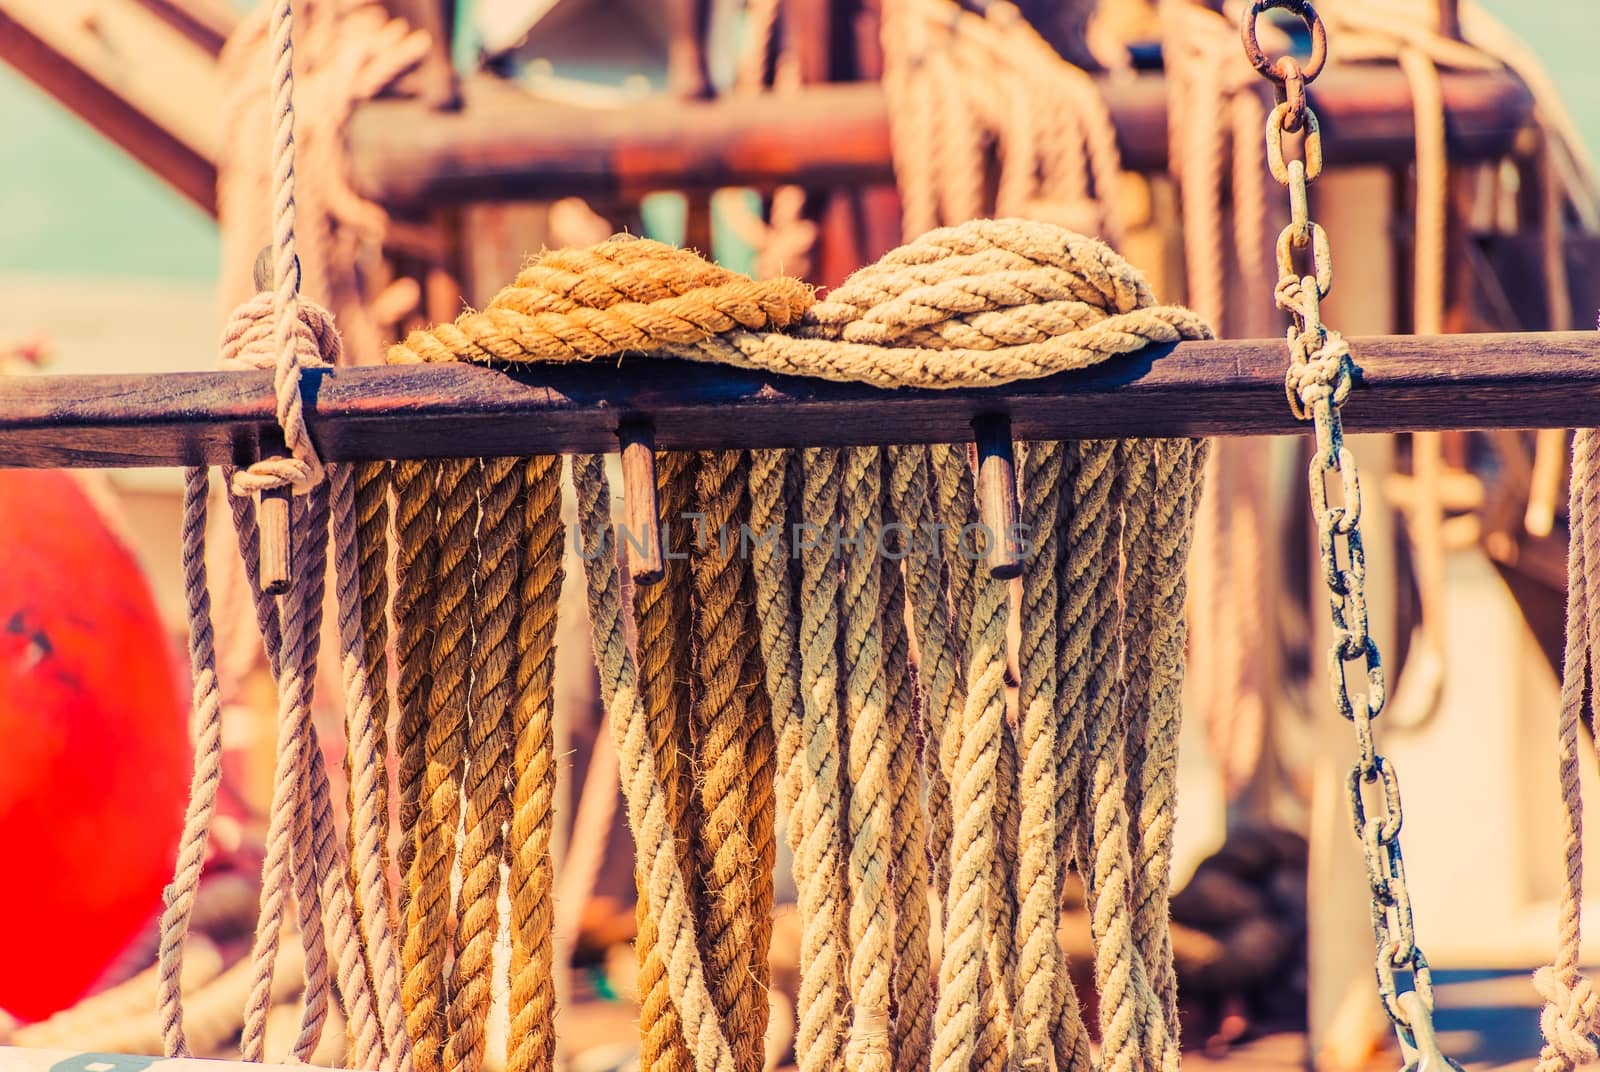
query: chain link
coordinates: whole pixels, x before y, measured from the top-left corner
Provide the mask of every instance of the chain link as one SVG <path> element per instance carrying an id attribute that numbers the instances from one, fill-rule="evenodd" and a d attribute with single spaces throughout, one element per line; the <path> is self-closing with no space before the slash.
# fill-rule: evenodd
<path id="1" fill-rule="evenodd" d="M 1277 239 L 1275 302 L 1293 321 L 1287 333 L 1290 361 L 1285 380 L 1288 403 L 1298 419 L 1313 422 L 1315 448 L 1308 475 L 1324 584 L 1328 592 L 1333 635 L 1327 658 L 1335 709 L 1354 725 L 1359 754 L 1346 779 L 1353 826 L 1364 855 L 1369 882 L 1379 996 L 1395 1027 L 1409 1070 L 1459 1068 L 1438 1050 L 1431 1023 L 1434 997 L 1430 968 L 1415 939 L 1411 903 L 1399 840 L 1403 819 L 1399 782 L 1393 766 L 1377 749 L 1371 725 L 1385 707 L 1386 687 L 1379 649 L 1370 632 L 1365 592 L 1366 562 L 1360 527 L 1361 489 L 1355 458 L 1343 441 L 1341 407 L 1352 389 L 1355 371 L 1345 339 L 1321 321 L 1320 304 L 1334 285 L 1328 234 L 1310 217 L 1308 187 L 1322 171 L 1322 142 L 1317 118 L 1304 93 L 1320 71 L 1327 51 L 1325 27 L 1308 0 L 1254 0 L 1243 16 L 1242 36 L 1251 64 L 1275 85 L 1279 102 L 1266 123 L 1267 160 L 1271 173 L 1289 192 L 1291 218 Z M 1302 18 L 1312 35 L 1313 57 L 1304 70 L 1291 55 L 1269 64 L 1257 43 L 1256 22 L 1270 8 L 1285 8 Z M 1352 669 L 1356 664 L 1365 683 L 1352 692 Z M 1299 133 L 1297 156 L 1285 142 Z M 1410 990 L 1402 992 L 1402 975 L 1409 975 Z"/>

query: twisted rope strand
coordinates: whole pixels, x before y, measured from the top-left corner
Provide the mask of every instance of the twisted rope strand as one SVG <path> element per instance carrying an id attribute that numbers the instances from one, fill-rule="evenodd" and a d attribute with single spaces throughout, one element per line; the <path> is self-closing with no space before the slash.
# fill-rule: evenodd
<path id="1" fill-rule="evenodd" d="M 953 758 L 945 770 L 952 794 L 954 821 L 950 886 L 946 896 L 944 955 L 941 964 L 933 1053 L 933 1067 L 941 1072 L 964 1072 L 976 1051 L 985 1008 L 980 978 L 986 962 L 986 918 L 998 848 L 998 834 L 993 817 L 997 801 L 996 779 L 1005 715 L 1004 678 L 1004 648 L 1009 599 L 1006 584 L 985 576 L 976 577 L 973 613 L 968 628 L 970 685 L 960 725 L 946 726 L 947 741 L 942 751 Z"/>
<path id="2" fill-rule="evenodd" d="M 389 543 L 391 472 L 390 462 L 362 462 L 354 466 L 354 496 L 356 569 L 360 585 L 360 633 L 364 647 L 364 658 L 373 729 L 374 782 L 372 807 L 378 838 L 378 871 L 384 877 L 382 909 L 389 915 L 391 935 L 396 931 L 396 903 L 388 879 L 391 863 L 388 755 L 389 749 L 390 684 L 389 679 Z M 352 797 L 352 812 L 357 803 Z"/>
<path id="3" fill-rule="evenodd" d="M 942 890 L 948 885 L 950 814 L 950 796 L 939 754 L 951 716 L 959 702 L 957 661 L 954 654 L 944 576 L 945 568 L 935 506 L 929 488 L 930 451 L 927 447 L 893 446 L 888 449 L 891 468 L 891 489 L 902 515 L 913 520 L 908 571 L 913 617 L 920 661 L 919 670 L 925 717 L 922 745 L 922 764 L 928 785 L 928 841 L 932 856 L 934 888 Z"/>
<path id="4" fill-rule="evenodd" d="M 1186 642 L 1185 569 L 1193 527 L 1193 509 L 1199 490 L 1200 453 L 1192 440 L 1151 443 L 1155 485 L 1148 532 L 1150 601 L 1141 603 L 1148 627 L 1142 638 L 1147 650 L 1135 657 L 1147 675 L 1136 691 L 1131 681 L 1129 697 L 1142 697 L 1144 740 L 1130 743 L 1131 754 L 1143 755 L 1138 766 L 1137 855 L 1135 861 L 1135 941 L 1155 959 L 1149 966 L 1151 983 L 1159 995 L 1166 1020 L 1166 1053 L 1161 1056 L 1163 1067 L 1177 1064 L 1178 1026 L 1168 907 L 1182 690 L 1183 654 Z"/>
<path id="5" fill-rule="evenodd" d="M 561 458 L 545 456 L 526 459 L 521 468 L 521 490 L 518 505 L 526 535 L 516 567 L 520 606 L 516 640 L 516 700 L 512 713 L 515 745 L 508 887 L 512 909 L 511 931 L 512 943 L 508 1072 L 551 1072 L 555 1058 L 553 963 L 553 869 L 550 853 L 556 786 L 554 710 L 555 639 L 563 571 L 561 510 Z"/>
<path id="6" fill-rule="evenodd" d="M 395 620 L 397 676 L 396 695 L 397 718 L 396 733 L 399 841 L 396 864 L 401 879 L 397 899 L 398 934 L 403 949 L 409 942 L 410 875 L 415 854 L 425 756 L 424 729 L 426 725 L 432 682 L 429 654 L 432 632 L 431 601 L 439 552 L 438 508 L 433 492 L 438 470 L 433 464 L 408 460 L 395 463 L 392 472 L 395 493 L 396 579 L 393 614 Z"/>
<path id="7" fill-rule="evenodd" d="M 477 520 L 477 480 L 474 462 L 451 460 L 435 463 L 439 520 L 438 557 L 428 590 L 432 597 L 425 613 L 433 622 L 427 719 L 423 734 L 424 760 L 409 884 L 411 892 L 402 954 L 405 973 L 404 990 L 408 1027 L 413 1040 L 413 1057 L 419 1072 L 441 1072 L 447 1028 L 446 1014 L 450 1001 L 444 971 L 454 950 L 449 925 L 451 914 L 451 873 L 455 863 L 468 716 L 468 681 L 471 663 L 470 611 L 467 605 L 473 535 Z"/>
<path id="8" fill-rule="evenodd" d="M 307 640 L 305 620 L 310 608 L 306 604 L 303 583 L 296 583 L 285 601 L 281 623 L 282 650 L 276 665 L 279 691 L 277 751 L 257 930 L 252 946 L 252 984 L 241 1041 L 242 1058 L 259 1062 L 263 1057 L 267 1015 L 291 869 L 291 854 L 303 840 L 295 836 L 303 782 L 305 738 L 301 714 L 309 695 Z M 326 952 L 311 941 L 316 915 L 309 918 L 302 914 L 302 932 L 307 940 L 305 1011 L 295 1049 L 299 1057 L 309 1055 L 326 1009 Z M 234 516 L 236 523 L 247 516 L 254 537 L 254 506 L 236 495 Z M 309 866 L 302 866 L 305 878 L 296 875 L 296 895 L 310 897 L 316 886 L 309 881 Z M 259 541 L 240 539 L 240 547 L 247 564 Z M 263 637 L 271 637 L 276 630 L 263 629 Z M 304 1045 L 309 1036 L 312 1046 Z"/>
<path id="9" fill-rule="evenodd" d="M 1600 436 L 1588 429 L 1578 431 L 1574 438 L 1569 507 L 1568 613 L 1558 736 L 1559 776 L 1563 803 L 1564 869 L 1561 903 L 1557 921 L 1557 953 L 1553 964 L 1540 968 L 1534 975 L 1534 986 L 1546 1003 L 1539 1020 L 1544 1038 L 1537 1065 L 1538 1072 L 1566 1072 L 1598 1058 L 1594 1036 L 1600 1028 L 1600 992 L 1579 972 L 1583 883 L 1581 753 L 1582 723 L 1592 719 L 1592 690 L 1597 664 L 1596 614 L 1598 601 L 1596 582 L 1600 580 L 1600 490 Z"/>
<path id="10" fill-rule="evenodd" d="M 578 455 L 573 462 L 574 482 L 578 492 L 579 528 L 597 665 L 600 671 L 602 695 L 622 766 L 624 793 L 638 849 L 639 868 L 648 878 L 644 888 L 651 917 L 658 921 L 659 938 L 673 1002 L 682 1023 L 684 1039 L 698 1072 L 736 1072 L 735 1053 L 719 1022 L 697 946 L 690 888 L 679 865 L 665 797 L 647 737 L 647 719 L 638 689 L 637 672 L 622 626 L 621 587 L 609 511 L 610 491 L 602 456 Z"/>
<path id="11" fill-rule="evenodd" d="M 397 1072 L 410 1072 L 412 1062 L 401 997 L 399 962 L 393 937 L 386 860 L 387 817 L 379 810 L 387 807 L 387 795 L 380 788 L 385 778 L 380 714 L 368 669 L 370 635 L 363 631 L 368 615 L 367 576 L 361 572 L 364 553 L 370 545 L 361 543 L 361 468 L 342 464 L 333 467 L 330 489 L 338 624 L 349 746 L 352 859 L 359 922 L 366 938 L 367 962 L 376 1000 L 387 1067 Z"/>
<path id="12" fill-rule="evenodd" d="M 692 616 L 686 561 L 691 537 L 687 516 L 693 501 L 696 473 L 694 455 L 674 452 L 657 455 L 658 501 L 663 512 L 664 578 L 659 584 L 634 588 L 640 691 L 656 774 L 660 782 L 675 855 L 689 863 L 693 836 L 690 816 L 693 788 L 688 763 L 691 701 L 688 668 L 679 666 L 679 655 L 691 644 Z M 671 991 L 667 965 L 661 952 L 658 922 L 649 909 L 648 884 L 652 875 L 641 858 L 636 864 L 638 934 L 636 940 L 641 1001 L 641 1067 L 648 1072 L 685 1072 L 692 1063 Z"/>
<path id="13" fill-rule="evenodd" d="M 839 515 L 841 457 L 838 449 L 809 448 L 802 453 L 802 500 L 796 537 L 801 556 L 799 648 L 801 654 L 803 831 L 795 872 L 810 879 L 798 889 L 802 923 L 800 1008 L 813 1010 L 813 1023 L 802 1022 L 797 1044 L 831 1055 L 840 1053 L 849 1037 L 849 992 L 841 983 L 848 979 L 848 906 L 842 891 L 847 890 L 848 829 L 842 794 L 843 765 L 839 732 L 838 602 L 841 575 L 830 538 Z"/>
<path id="14" fill-rule="evenodd" d="M 485 458 L 475 477 L 480 489 L 472 568 L 471 722 L 468 729 L 463 837 L 460 848 L 462 880 L 457 902 L 455 959 L 452 966 L 451 999 L 445 1066 L 453 1072 L 478 1072 L 484 1057 L 484 1029 L 492 996 L 493 951 L 500 924 L 498 905 L 502 862 L 505 855 L 504 825 L 511 816 L 506 789 L 510 778 L 513 742 L 512 707 L 515 691 L 515 623 L 518 617 L 517 550 L 526 537 L 522 514 L 516 510 L 523 486 L 522 462 L 515 457 Z"/>
<path id="15" fill-rule="evenodd" d="M 823 797 L 808 752 L 806 693 L 801 686 L 804 672 L 791 563 L 806 532 L 792 526 L 787 496 L 788 476 L 796 471 L 797 451 L 753 451 L 750 477 L 752 538 L 749 549 L 761 643 L 777 745 L 777 760 L 787 816 L 786 831 L 802 913 L 801 979 L 797 1005 L 798 1023 L 795 1050 L 801 1072 L 820 1072 L 831 1068 L 847 1034 L 843 1014 L 846 998 L 838 962 L 831 960 L 838 952 L 810 921 L 810 906 L 826 900 L 838 875 L 831 858 L 805 852 L 812 820 L 819 813 L 837 817 L 837 803 Z"/>
<path id="16" fill-rule="evenodd" d="M 887 481 L 882 488 L 885 541 L 880 549 L 882 581 L 879 617 L 886 645 L 886 693 L 889 697 L 887 733 L 894 749 L 889 761 L 892 831 L 891 873 L 894 912 L 892 1056 L 896 1072 L 926 1067 L 931 1042 L 932 1004 L 927 826 L 923 803 L 921 739 L 927 733 L 921 722 L 907 630 L 907 594 L 902 562 L 910 554 L 915 532 L 896 512 L 896 480 L 899 465 L 892 448 L 880 452 L 880 466 Z"/>
<path id="17" fill-rule="evenodd" d="M 169 1057 L 191 1056 L 184 1033 L 182 994 L 184 951 L 213 820 L 221 776 L 222 720 L 204 543 L 209 491 L 209 469 L 191 466 L 184 473 L 182 557 L 192 679 L 191 732 L 193 739 L 193 775 L 173 880 L 165 892 L 165 905 L 160 925 L 158 1001 L 163 1052 Z"/>
<path id="18" fill-rule="evenodd" d="M 848 1067 L 862 1072 L 888 1072 L 892 1062 L 889 1027 L 894 929 L 891 867 L 893 834 L 889 761 L 893 746 L 890 740 L 881 620 L 882 582 L 877 546 L 882 527 L 880 449 L 850 448 L 843 451 L 841 537 L 856 542 L 843 557 L 842 616 L 846 705 L 844 712 L 850 794 L 847 818 L 850 853 L 848 863 L 851 899 L 847 915 L 850 948 L 849 985 L 854 1014 L 845 1060 Z"/>
<path id="19" fill-rule="evenodd" d="M 748 827 L 752 813 L 747 764 L 754 732 L 746 714 L 748 694 L 741 682 L 755 637 L 748 619 L 748 593 L 741 591 L 744 571 L 736 557 L 738 526 L 745 514 L 748 462 L 740 451 L 700 453 L 695 498 L 704 516 L 690 553 L 695 609 L 699 694 L 692 709 L 694 764 L 701 827 L 694 848 L 705 912 L 701 948 L 713 981 L 713 995 L 741 1068 L 754 1068 L 762 1062 L 768 1003 L 751 967 L 755 936 L 752 921 L 761 908 L 763 879 L 756 875 Z M 770 891 L 765 914 L 770 915 Z"/>
<path id="20" fill-rule="evenodd" d="M 1016 888 L 1023 893 L 1015 927 L 1014 948 L 1018 950 L 1018 984 L 1012 1050 L 1020 1068 L 1045 1070 L 1056 1053 L 1057 1015 L 1063 994 L 1065 964 L 1057 937 L 1062 869 L 1058 856 L 1059 744 L 1057 731 L 1059 514 L 1065 447 L 1055 443 L 1028 443 L 1022 459 L 1022 524 L 1036 541 L 1024 563 L 1019 654 L 1018 744 L 1021 754 L 1021 843 L 1017 861 Z M 1068 1014 L 1066 1054 L 1076 1053 L 1083 1025 Z M 1075 996 L 1067 1008 L 1076 1013 Z"/>

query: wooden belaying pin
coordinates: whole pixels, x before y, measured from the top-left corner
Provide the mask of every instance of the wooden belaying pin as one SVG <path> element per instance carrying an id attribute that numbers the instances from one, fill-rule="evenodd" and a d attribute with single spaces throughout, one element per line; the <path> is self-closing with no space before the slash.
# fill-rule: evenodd
<path id="1" fill-rule="evenodd" d="M 628 549 L 631 574 L 635 585 L 652 585 L 662 581 L 665 573 L 660 530 L 653 427 L 648 421 L 633 421 L 619 427 L 617 433 L 620 442 L 622 478 L 625 506 L 625 524 L 623 539 Z"/>
<path id="2" fill-rule="evenodd" d="M 262 490 L 258 497 L 257 518 L 259 549 L 260 584 L 264 594 L 278 596 L 287 592 L 291 578 L 292 541 L 290 524 L 292 489 L 286 486 Z M 273 251 L 270 245 L 261 250 L 253 265 L 253 281 L 258 291 L 264 292 L 272 289 L 274 276 Z M 289 453 L 280 433 L 275 429 L 262 435 L 259 453 L 260 459 L 275 459 L 288 457 Z"/>
<path id="3" fill-rule="evenodd" d="M 977 500 L 980 521 L 987 541 L 987 563 L 991 576 L 1001 581 L 1021 576 L 1023 551 L 1020 540 L 1018 504 L 1014 454 L 1009 416 L 988 413 L 972 421 L 977 449 Z"/>
<path id="4" fill-rule="evenodd" d="M 273 596 L 281 595 L 288 591 L 291 576 L 292 541 L 290 519 L 291 514 L 292 488 L 287 485 L 262 490 L 259 494 L 257 510 L 257 525 L 259 536 L 260 583 L 264 593 Z M 290 454 L 275 430 L 262 436 L 261 459 L 286 458 Z"/>

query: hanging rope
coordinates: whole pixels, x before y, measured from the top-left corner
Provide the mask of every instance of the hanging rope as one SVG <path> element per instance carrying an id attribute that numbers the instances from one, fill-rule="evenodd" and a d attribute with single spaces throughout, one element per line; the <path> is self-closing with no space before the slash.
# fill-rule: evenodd
<path id="1" fill-rule="evenodd" d="M 687 762 L 691 752 L 689 679 L 673 658 L 691 643 L 692 617 L 686 562 L 692 537 L 686 516 L 691 508 L 695 478 L 694 456 L 677 452 L 659 456 L 657 471 L 659 501 L 667 523 L 663 534 L 666 575 L 660 584 L 635 589 L 634 606 L 641 696 L 649 722 L 651 748 L 675 855 L 692 851 L 691 817 L 692 779 Z M 659 946 L 658 921 L 649 909 L 649 871 L 642 856 L 634 868 L 639 899 L 637 949 L 643 1033 L 640 1067 L 663 1072 L 685 1072 L 692 1065 L 671 993 L 664 952 Z M 689 866 L 689 857 L 684 856 L 679 866 Z"/>
<path id="2" fill-rule="evenodd" d="M 1083 487 L 1099 489 L 1098 513 L 1033 517 L 1072 548 L 1098 533 L 1098 611 L 1075 619 L 1048 612 L 1083 604 L 1078 592 L 1031 596 L 1028 620 L 1060 619 L 1070 638 L 1028 633 L 1029 710 L 1021 755 L 1005 719 L 1007 589 L 978 568 L 961 528 L 975 520 L 973 475 L 962 450 L 914 448 L 835 450 L 658 456 L 658 490 L 669 525 L 692 506 L 705 517 L 686 572 L 637 592 L 639 693 L 630 695 L 632 659 L 610 604 L 616 540 L 599 514 L 598 462 L 577 467 L 596 633 L 618 743 L 640 852 L 641 969 L 646 1065 L 706 1067 L 706 1045 L 741 1066 L 756 1059 L 766 1016 L 751 1017 L 747 986 L 759 978 L 764 910 L 747 898 L 756 839 L 768 810 L 751 798 L 750 689 L 771 712 L 803 916 L 800 1059 L 908 1068 L 922 1046 L 941 1067 L 1004 1064 L 1016 1047 L 1084 1067 L 1088 1040 L 1054 946 L 1054 900 L 1066 872 L 1054 855 L 1074 843 L 1053 809 L 1090 798 L 1111 830 L 1085 827 L 1104 986 L 1133 996 L 1104 1004 L 1115 1052 L 1170 1065 L 1177 1050 L 1169 952 L 1161 931 L 1170 813 L 1183 591 L 1179 578 L 1195 491 L 1195 445 L 1187 443 L 1104 446 Z M 1186 311 L 1153 307 L 1147 287 L 1102 246 L 1045 226 L 990 220 L 928 235 L 856 274 L 821 303 L 789 280 L 755 284 L 656 243 L 622 239 L 539 258 L 481 312 L 407 339 L 391 360 L 585 360 L 635 348 L 809 374 L 931 386 L 997 382 L 1101 359 L 1152 338 L 1204 332 Z M 921 888 L 899 838 L 923 817 L 895 787 L 915 734 L 893 734 L 916 691 L 928 697 L 929 758 L 937 757 L 930 825 L 945 908 L 941 983 L 934 1007 L 902 1001 L 929 977 L 913 952 L 903 973 L 895 951 L 927 926 L 908 905 Z M 863 550 L 891 516 L 931 524 L 907 538 L 905 581 Z M 914 691 L 887 618 L 904 619 L 908 594 L 923 657 Z M 1049 780 L 1080 777 L 1063 749 L 1094 725 L 1095 780 L 1063 790 Z M 1074 687 L 1092 714 L 1082 730 L 1057 725 L 1057 711 Z M 662 910 L 695 889 L 705 913 L 665 927 Z M 686 830 L 684 754 L 698 756 L 693 800 L 704 825 Z M 1050 475 L 1025 469 L 1025 488 L 1036 513 L 1052 496 Z M 691 927 L 698 955 L 687 961 L 662 949 Z M 733 617 L 748 583 L 760 612 L 752 624 Z M 1011 874 L 1022 829 L 1033 830 L 1025 872 Z M 747 565 L 731 552 L 744 524 L 756 535 Z M 1037 794 L 1019 787 L 1022 771 L 1049 773 Z M 1153 828 L 1142 841 L 1128 831 L 1127 807 Z M 1117 515 L 1138 526 L 1108 544 Z M 1016 891 L 1041 889 L 1023 912 Z M 788 497 L 789 472 L 798 473 L 798 500 Z"/>
<path id="3" fill-rule="evenodd" d="M 1534 973 L 1534 986 L 1546 1003 L 1539 1022 L 1545 1040 L 1537 1066 L 1540 1072 L 1566 1072 L 1600 1058 L 1595 1038 L 1600 1032 L 1600 993 L 1580 972 L 1583 877 L 1583 813 L 1580 769 L 1582 725 L 1594 726 L 1592 690 L 1600 660 L 1600 484 L 1600 437 L 1592 430 L 1580 430 L 1574 440 L 1569 505 L 1568 602 L 1561 710 L 1558 725 L 1559 776 L 1564 818 L 1564 869 L 1555 961 Z"/>
<path id="4" fill-rule="evenodd" d="M 1028 445 L 1021 486 L 1027 524 L 1044 532 L 1023 584 L 1022 705 L 1014 728 L 1006 708 L 1010 588 L 978 564 L 986 549 L 968 451 L 952 445 L 659 455 L 658 490 L 667 517 L 668 583 L 638 589 L 629 633 L 603 459 L 583 455 L 572 464 L 595 656 L 638 856 L 643 1056 L 649 1067 L 734 1072 L 763 1063 L 776 805 L 785 806 L 803 917 L 799 1052 L 804 1068 L 1088 1067 L 1088 1039 L 1053 931 L 1068 855 L 1090 876 L 1106 1056 L 1116 1068 L 1172 1066 L 1177 1038 L 1164 912 L 1184 592 L 1181 579 L 1201 454 L 1194 442 Z M 512 1069 L 550 1068 L 554 1049 L 550 845 L 554 793 L 553 646 L 561 571 L 558 461 L 495 458 L 331 467 L 331 479 L 295 498 L 295 582 L 281 603 L 261 594 L 254 502 L 231 501 L 246 573 L 281 698 L 279 760 L 243 1048 L 260 1055 L 278 935 L 292 892 L 305 956 L 306 998 L 293 1053 L 309 1057 L 338 994 L 359 1068 L 475 1070 L 482 1066 L 501 866 L 510 852 Z M 881 382 L 950 387 L 1041 375 L 1207 329 L 1185 310 L 1158 306 L 1133 270 L 1099 244 L 1044 224 L 988 220 L 925 235 L 857 274 L 821 303 L 793 280 L 753 284 L 661 244 L 621 239 L 539 258 L 483 312 L 409 339 L 393 358 L 515 351 L 524 361 L 603 357 L 599 342 Z M 375 781 L 384 766 L 372 633 L 383 633 L 386 486 L 394 491 L 396 695 L 403 927 L 392 933 Z M 330 517 L 352 787 L 350 839 L 334 837 L 333 796 L 309 712 Z M 200 725 L 207 726 L 203 573 L 192 573 Z M 337 347 L 324 318 L 302 304 L 301 364 Z M 270 336 L 260 315 L 230 334 L 229 355 Z M 214 779 L 202 748 L 193 815 L 200 830 Z M 940 961 L 930 955 L 929 893 L 942 901 Z M 190 486 L 191 534 L 204 526 L 203 480 Z M 201 845 L 190 832 L 180 879 Z M 190 911 L 175 892 L 168 915 Z"/>
<path id="5" fill-rule="evenodd" d="M 560 511 L 560 458 L 528 458 L 520 467 L 521 488 L 517 504 L 526 536 L 516 563 L 520 612 L 517 620 L 515 685 L 517 690 L 512 722 L 515 744 L 508 886 L 511 904 L 510 1020 L 508 1072 L 548 1072 L 555 1058 L 553 960 L 554 937 L 553 874 L 550 853 L 556 790 L 554 715 L 555 634 L 563 568 Z"/>
<path id="6" fill-rule="evenodd" d="M 291 882 L 305 961 L 306 993 L 292 1056 L 306 1060 L 315 1049 L 329 1010 L 330 943 L 341 994 L 349 1008 L 358 1068 L 377 1068 L 384 1057 L 370 975 L 385 965 L 368 959 L 356 919 L 351 864 L 334 836 L 329 781 L 310 717 L 326 550 L 328 509 L 321 462 L 306 432 L 299 394 L 300 368 L 337 362 L 342 344 L 325 309 L 299 299 L 295 250 L 292 9 L 286 1 L 272 9 L 269 38 L 273 65 L 274 288 L 235 309 L 221 343 L 223 367 L 269 367 L 273 370 L 278 420 L 289 454 L 226 473 L 245 568 L 269 662 L 279 688 L 279 738 L 258 927 L 250 958 L 251 984 L 240 1045 L 246 1059 L 261 1060 L 282 924 Z M 179 868 L 163 919 L 163 1046 L 175 1055 L 186 1051 L 180 1000 L 181 953 L 220 778 L 216 740 L 221 723 L 203 558 L 205 471 L 194 469 L 186 477 L 186 573 L 197 703 L 196 789 L 188 814 Z M 292 512 L 308 528 L 293 553 L 294 579 L 281 609 L 261 591 L 255 507 L 247 497 L 286 486 L 303 493 Z M 363 832 L 362 850 L 377 850 L 372 833 Z M 371 736 L 361 743 L 371 758 Z M 348 585 L 359 583 L 347 566 Z"/>
<path id="7" fill-rule="evenodd" d="M 713 996 L 741 1069 L 762 1065 L 768 1012 L 765 984 L 767 943 L 758 941 L 757 920 L 770 919 L 772 899 L 770 870 L 757 870 L 757 843 L 773 838 L 774 804 L 770 768 L 763 773 L 757 727 L 747 711 L 749 694 L 759 683 L 746 677 L 756 637 L 749 615 L 750 593 L 738 554 L 740 522 L 747 518 L 748 461 L 742 452 L 702 452 L 697 459 L 695 500 L 703 516 L 689 552 L 695 612 L 696 693 L 691 716 L 698 829 L 693 845 L 705 923 L 701 947 L 714 980 Z"/>

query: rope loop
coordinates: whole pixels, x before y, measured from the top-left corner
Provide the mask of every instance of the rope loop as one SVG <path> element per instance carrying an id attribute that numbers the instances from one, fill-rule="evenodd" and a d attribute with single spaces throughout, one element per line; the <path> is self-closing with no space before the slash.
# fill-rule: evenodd
<path id="1" fill-rule="evenodd" d="M 302 495 L 324 479 L 324 467 L 305 425 L 298 375 L 301 369 L 327 367 L 339 363 L 344 347 L 331 313 L 320 304 L 301 298 L 298 303 L 298 321 L 294 335 L 295 360 L 288 371 L 279 359 L 272 295 L 262 292 L 236 307 L 231 313 L 220 344 L 220 366 L 225 369 L 274 369 L 277 416 L 290 455 L 279 458 L 264 458 L 236 472 L 229 484 L 233 495 L 244 496 L 287 486 Z"/>
<path id="2" fill-rule="evenodd" d="M 1553 1057 L 1579 1066 L 1600 1059 L 1594 1036 L 1600 1032 L 1600 994 L 1589 980 L 1578 975 L 1569 982 L 1563 982 L 1554 966 L 1543 966 L 1533 975 L 1533 986 L 1547 1003 L 1540 1016 L 1541 1029 L 1547 1043 L 1541 1056 L 1541 1065 Z"/>

